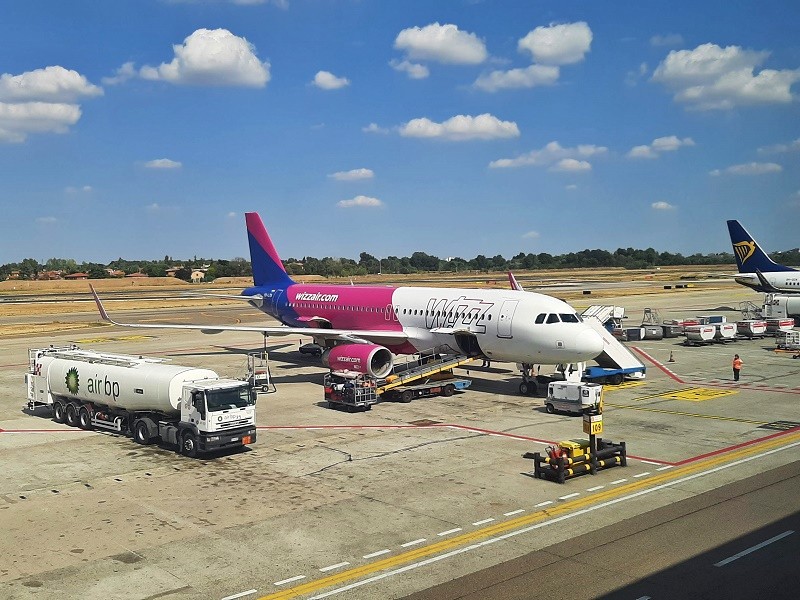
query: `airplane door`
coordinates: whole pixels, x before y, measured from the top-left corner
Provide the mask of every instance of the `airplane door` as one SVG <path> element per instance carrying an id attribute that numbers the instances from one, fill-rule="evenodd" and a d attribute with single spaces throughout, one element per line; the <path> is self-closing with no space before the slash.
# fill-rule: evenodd
<path id="1" fill-rule="evenodd" d="M 513 316 L 518 304 L 519 300 L 505 300 L 501 307 L 497 325 L 497 336 L 501 338 L 512 338 L 512 322 Z"/>

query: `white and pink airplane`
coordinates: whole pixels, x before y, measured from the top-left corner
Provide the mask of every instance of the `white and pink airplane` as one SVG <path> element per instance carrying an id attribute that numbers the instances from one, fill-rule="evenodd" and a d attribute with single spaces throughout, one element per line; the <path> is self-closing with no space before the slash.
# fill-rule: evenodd
<path id="1" fill-rule="evenodd" d="M 96 293 L 92 291 L 103 319 L 117 325 L 144 328 L 192 329 L 212 333 L 227 331 L 250 331 L 270 335 L 307 335 L 324 348 L 323 362 L 331 368 L 363 372 L 379 378 L 390 374 L 394 354 L 413 354 L 429 351 L 445 354 L 472 356 L 527 365 L 573 363 L 595 359 L 603 350 L 603 339 L 565 302 L 546 295 L 516 290 L 335 285 L 295 282 L 288 276 L 258 213 L 245 213 L 251 257 L 254 285 L 231 297 L 243 299 L 281 322 L 281 326 L 250 326 L 118 323 L 109 317 Z"/>

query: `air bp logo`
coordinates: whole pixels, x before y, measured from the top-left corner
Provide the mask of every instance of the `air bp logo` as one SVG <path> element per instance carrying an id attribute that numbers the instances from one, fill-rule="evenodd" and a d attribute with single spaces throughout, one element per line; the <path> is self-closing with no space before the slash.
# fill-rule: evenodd
<path id="1" fill-rule="evenodd" d="M 737 243 L 733 245 L 734 250 L 741 263 L 745 263 L 755 252 L 755 243 L 752 241 L 743 241 Z"/>
<path id="2" fill-rule="evenodd" d="M 66 386 L 70 393 L 77 395 L 79 388 L 79 377 L 77 369 L 74 367 L 68 370 L 66 374 L 65 381 Z"/>

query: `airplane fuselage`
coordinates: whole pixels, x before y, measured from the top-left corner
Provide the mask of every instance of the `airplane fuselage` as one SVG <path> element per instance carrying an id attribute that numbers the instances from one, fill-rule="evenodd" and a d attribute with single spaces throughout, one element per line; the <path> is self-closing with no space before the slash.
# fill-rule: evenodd
<path id="1" fill-rule="evenodd" d="M 549 296 L 524 291 L 445 288 L 354 286 L 307 284 L 290 284 L 285 288 L 250 287 L 241 294 L 253 297 L 252 304 L 289 326 L 311 328 L 309 335 L 313 336 L 313 328 L 355 330 L 362 336 L 385 346 L 395 353 L 413 353 L 433 349 L 442 352 L 482 354 L 494 360 L 548 364 L 578 362 L 595 358 L 602 350 L 602 340 L 575 312 L 567 303 Z M 381 332 L 404 332 L 407 338 L 401 342 L 380 339 Z M 364 331 L 374 332 L 367 336 Z"/>
<path id="2" fill-rule="evenodd" d="M 757 273 L 741 273 L 733 278 L 735 281 L 740 284 L 751 288 L 759 292 L 767 293 L 771 292 L 790 293 L 796 293 L 800 294 L 800 271 L 780 271 L 776 272 L 763 272 L 762 275 L 773 289 L 770 289 L 764 286 L 760 280 Z"/>

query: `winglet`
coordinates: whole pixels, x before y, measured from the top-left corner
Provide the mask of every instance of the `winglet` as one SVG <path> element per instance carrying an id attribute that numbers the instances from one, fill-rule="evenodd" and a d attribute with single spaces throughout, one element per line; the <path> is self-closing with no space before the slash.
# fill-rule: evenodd
<path id="1" fill-rule="evenodd" d="M 89 284 L 90 289 L 102 319 L 109 322 L 114 323 L 114 321 L 110 318 L 92 284 Z"/>
<path id="2" fill-rule="evenodd" d="M 519 283 L 511 271 L 508 271 L 508 276 L 510 285 L 513 290 L 522 291 L 524 291 L 524 289 Z"/>

